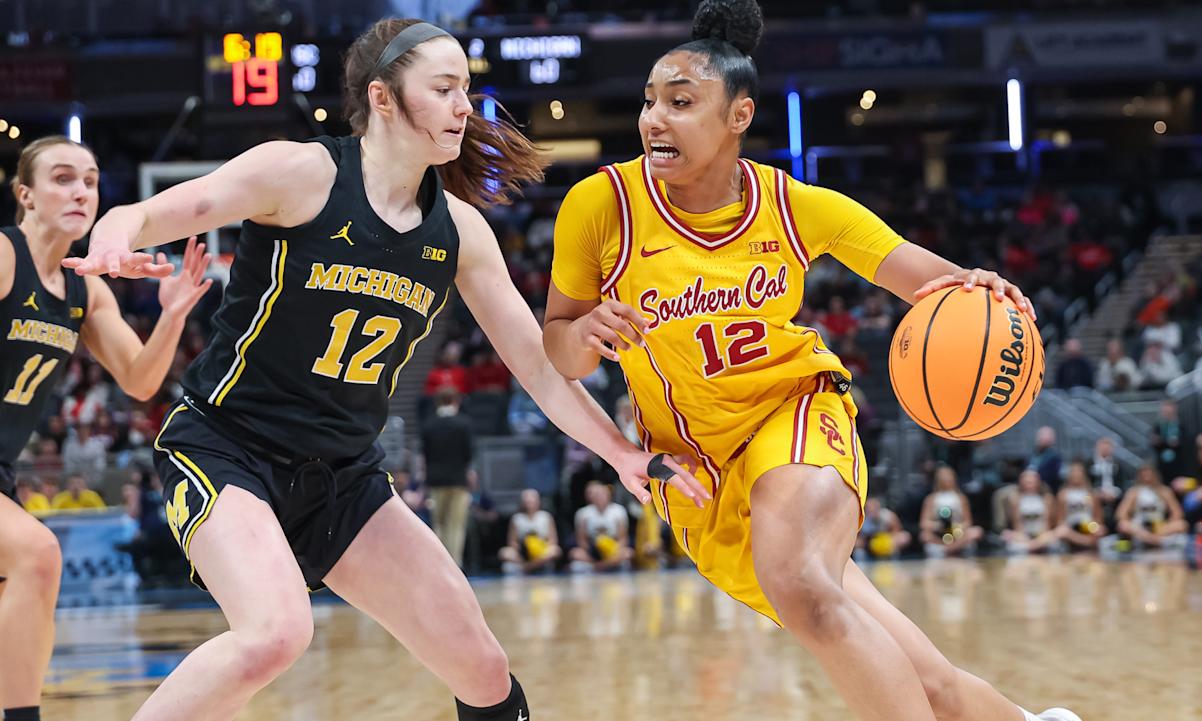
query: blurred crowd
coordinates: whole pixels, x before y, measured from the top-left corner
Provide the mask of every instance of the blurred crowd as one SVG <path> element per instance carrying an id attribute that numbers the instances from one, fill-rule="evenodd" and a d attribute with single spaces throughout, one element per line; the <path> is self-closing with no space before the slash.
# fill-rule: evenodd
<path id="1" fill-rule="evenodd" d="M 684 558 L 653 509 L 636 504 L 604 462 L 560 433 L 514 379 L 461 302 L 443 316 L 446 339 L 422 388 L 412 451 L 399 460 L 392 476 L 402 499 L 433 527 L 459 563 L 470 572 L 525 572 L 562 567 L 581 570 L 675 564 Z M 1177 537 L 1199 520 L 1197 439 L 1185 438 L 1168 403 L 1152 443 L 1159 458 L 1138 474 L 1119 472 L 1117 461 L 1106 461 L 1104 438 L 1094 459 L 1061 459 L 1043 431 L 1030 459 L 1016 459 L 988 484 L 959 482 L 970 466 L 929 464 L 930 494 L 890 508 L 880 497 L 869 500 L 859 554 L 882 556 L 923 552 L 933 555 L 994 551 L 1026 552 L 1101 547 L 1109 552 L 1156 545 L 1155 537 Z M 1121 272 L 1121 259 L 1140 248 L 1161 224 L 1154 194 L 1133 186 L 1115 196 L 1076 196 L 1057 188 L 1001 189 L 982 185 L 938 192 L 889 186 L 845 189 L 907 238 L 963 265 L 998 268 L 1032 297 L 1042 322 L 1057 327 L 1070 303 L 1079 298 L 1096 307 L 1095 288 L 1106 275 Z M 188 325 L 167 382 L 156 397 L 145 403 L 130 400 L 86 352 L 73 359 L 56 412 L 44 420 L 20 461 L 20 499 L 38 513 L 122 505 L 143 530 L 128 550 L 151 576 L 172 568 L 173 544 L 163 519 L 161 489 L 149 464 L 152 442 L 187 365 L 203 349 L 220 293 L 213 290 Z M 1148 285 L 1128 328 L 1109 342 L 1103 357 L 1087 357 L 1077 340 L 1068 338 L 1050 386 L 1093 387 L 1106 392 L 1161 388 L 1196 364 L 1202 345 L 1197 311 L 1201 258 L 1188 267 L 1167 269 Z M 794 322 L 817 329 L 855 375 L 861 434 L 869 457 L 873 457 L 885 414 L 894 412 L 887 377 L 887 346 L 906 305 L 827 258 L 807 274 L 807 300 Z M 537 198 L 490 212 L 512 279 L 540 321 L 550 277 L 557 201 Z M 498 436 L 520 440 L 522 493 L 518 513 L 504 517 L 480 482 L 474 463 L 476 438 Z M 638 439 L 619 366 L 605 361 L 582 383 L 632 440 Z M 159 311 L 153 282 L 112 281 L 119 302 L 133 328 L 148 336 Z M 121 481 L 104 482 L 116 470 Z"/>
<path id="2" fill-rule="evenodd" d="M 1187 551 L 1197 561 L 1199 548 L 1189 548 L 1191 535 L 1202 534 L 1202 436 L 1183 438 L 1175 402 L 1165 400 L 1151 440 L 1155 456 L 1133 470 L 1116 458 L 1114 438 L 1098 437 L 1092 456 L 1067 459 L 1061 455 L 1054 428 L 1040 427 L 1030 457 L 1005 463 L 998 483 L 970 479 L 964 485 L 957 470 L 946 464 L 931 464 L 929 491 L 918 501 L 901 499 L 905 509 L 890 510 L 878 496 L 868 499 L 865 522 L 857 542 L 857 556 L 864 558 L 891 558 L 906 553 L 938 557 L 993 552 L 1015 554 L 1095 551 L 1108 558 L 1143 550 Z"/>

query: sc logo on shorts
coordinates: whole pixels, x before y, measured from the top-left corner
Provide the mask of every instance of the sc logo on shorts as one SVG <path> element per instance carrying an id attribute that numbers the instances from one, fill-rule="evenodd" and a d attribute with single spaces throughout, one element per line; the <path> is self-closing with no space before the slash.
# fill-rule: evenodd
<path id="1" fill-rule="evenodd" d="M 422 259 L 441 262 L 446 260 L 447 252 L 445 249 L 435 248 L 428 246 L 423 246 Z"/>
<path id="2" fill-rule="evenodd" d="M 841 455 L 846 455 L 844 440 L 839 430 L 836 422 L 832 417 L 825 413 L 821 413 L 819 417 L 819 424 L 830 448 Z"/>

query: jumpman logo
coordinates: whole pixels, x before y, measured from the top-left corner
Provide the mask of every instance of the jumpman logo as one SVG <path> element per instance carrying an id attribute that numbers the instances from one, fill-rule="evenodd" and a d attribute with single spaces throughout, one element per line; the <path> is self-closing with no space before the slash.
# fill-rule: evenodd
<path id="1" fill-rule="evenodd" d="M 349 229 L 353 221 L 348 220 L 348 222 L 338 231 L 339 232 L 329 237 L 332 239 L 344 239 L 349 245 L 353 246 L 354 242 L 349 237 Z"/>
<path id="2" fill-rule="evenodd" d="M 523 716 L 523 711 L 519 710 L 517 721 L 529 721 L 529 718 Z"/>
<path id="3" fill-rule="evenodd" d="M 36 291 L 30 293 L 30 297 L 23 303 L 23 307 L 27 307 L 31 308 L 36 311 L 40 311 L 36 301 Z"/>

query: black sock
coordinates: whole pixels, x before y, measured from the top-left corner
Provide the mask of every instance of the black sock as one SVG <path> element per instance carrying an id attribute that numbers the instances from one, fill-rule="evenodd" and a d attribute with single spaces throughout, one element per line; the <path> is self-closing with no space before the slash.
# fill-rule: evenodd
<path id="1" fill-rule="evenodd" d="M 4 721 L 40 721 L 40 707 L 36 706 L 27 707 L 4 709 L 3 716 Z"/>
<path id="2" fill-rule="evenodd" d="M 507 699 L 500 703 L 491 707 L 481 708 L 469 706 L 456 698 L 459 721 L 529 721 L 529 711 L 523 690 L 517 680 L 511 674 L 511 691 Z"/>

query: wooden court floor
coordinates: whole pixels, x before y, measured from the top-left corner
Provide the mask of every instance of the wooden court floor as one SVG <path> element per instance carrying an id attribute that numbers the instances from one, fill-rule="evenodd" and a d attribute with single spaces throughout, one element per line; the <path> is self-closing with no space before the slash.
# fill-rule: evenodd
<path id="1" fill-rule="evenodd" d="M 716 591 L 692 571 L 594 577 L 486 580 L 476 587 L 489 622 L 507 650 L 531 701 L 535 721 L 844 721 L 850 717 L 817 665 L 786 633 Z M 1089 558 L 1023 558 L 878 564 L 868 568 L 873 581 L 932 637 L 953 661 L 987 679 L 1030 709 L 1066 704 L 1087 721 L 1202 721 L 1202 575 L 1175 563 L 1105 563 Z M 374 623 L 342 603 L 316 606 L 316 636 L 307 656 L 254 700 L 239 718 L 265 721 L 390 720 L 455 721 L 450 694 Z M 125 721 L 189 649 L 226 628 L 217 610 L 166 611 L 131 607 L 61 611 L 58 644 L 43 715 L 56 721 Z"/>

